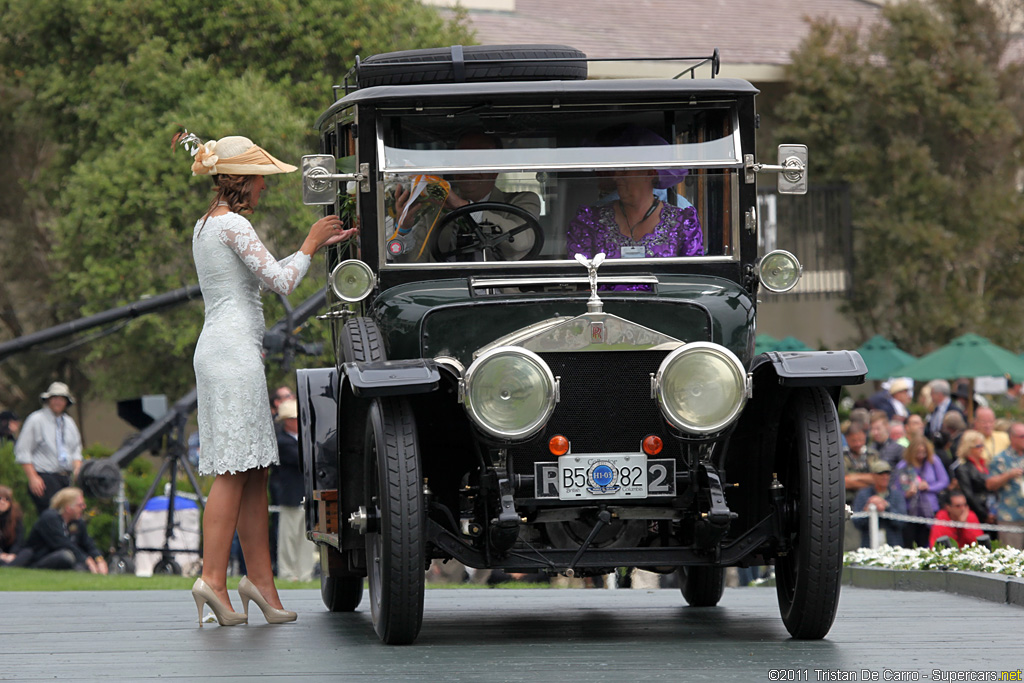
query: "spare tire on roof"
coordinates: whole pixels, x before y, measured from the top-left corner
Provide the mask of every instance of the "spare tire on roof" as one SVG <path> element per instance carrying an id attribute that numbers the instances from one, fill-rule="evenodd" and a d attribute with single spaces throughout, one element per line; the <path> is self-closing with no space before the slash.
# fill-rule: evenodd
<path id="1" fill-rule="evenodd" d="M 463 46 L 390 52 L 371 56 L 357 64 L 357 81 L 360 88 L 388 85 L 498 81 L 581 80 L 587 79 L 586 54 L 567 45 L 535 45 L 493 45 Z"/>

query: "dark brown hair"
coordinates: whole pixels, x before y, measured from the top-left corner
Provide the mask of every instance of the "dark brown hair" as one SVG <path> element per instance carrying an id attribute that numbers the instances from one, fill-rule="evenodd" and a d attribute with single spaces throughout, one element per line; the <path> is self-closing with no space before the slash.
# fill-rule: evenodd
<path id="1" fill-rule="evenodd" d="M 249 175 L 217 174 L 213 176 L 215 195 L 210 204 L 209 211 L 213 211 L 220 202 L 226 202 L 229 210 L 236 213 L 245 214 L 252 213 L 253 209 L 249 203 L 251 199 L 253 187 L 257 176 Z"/>
<path id="2" fill-rule="evenodd" d="M 226 204 L 229 211 L 241 214 L 251 214 L 253 210 L 249 203 L 252 196 L 253 185 L 256 181 L 257 175 L 216 174 L 212 176 L 214 187 L 215 195 L 211 201 L 203 224 L 204 228 L 211 212 L 222 202 Z"/>
<path id="3" fill-rule="evenodd" d="M 23 512 L 19 503 L 15 501 L 12 490 L 6 486 L 0 486 L 0 497 L 7 498 L 10 502 L 10 507 L 8 513 L 0 518 L 0 539 L 8 546 L 14 543 L 18 523 L 23 517 Z"/>

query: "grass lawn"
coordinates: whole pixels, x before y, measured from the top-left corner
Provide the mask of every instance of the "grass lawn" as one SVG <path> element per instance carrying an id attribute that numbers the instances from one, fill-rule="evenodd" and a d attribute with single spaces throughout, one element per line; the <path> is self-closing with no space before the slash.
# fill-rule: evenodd
<path id="1" fill-rule="evenodd" d="M 139 577 L 129 574 L 103 576 L 80 572 L 33 569 L 1 568 L 0 573 L 0 592 L 9 591 L 50 592 L 54 591 L 153 590 L 189 590 L 195 581 L 194 577 L 155 575 L 151 577 Z M 319 580 L 304 582 L 285 582 L 277 580 L 278 590 L 299 589 L 320 589 Z M 459 588 L 489 588 L 489 586 L 473 584 L 454 584 L 428 583 L 427 587 L 432 589 Z M 548 585 L 520 582 L 509 582 L 495 587 L 500 588 L 548 588 Z M 228 577 L 228 588 L 236 590 L 240 577 Z"/>
<path id="2" fill-rule="evenodd" d="M 195 577 L 161 575 L 149 577 L 139 577 L 129 574 L 103 576 L 80 572 L 33 569 L 4 568 L 0 570 L 0 591 L 75 591 L 120 590 L 190 590 L 195 581 Z M 320 584 L 319 580 L 306 582 L 277 582 L 278 589 L 305 589 L 314 588 L 319 590 Z M 237 588 L 240 577 L 228 577 L 228 589 Z"/>

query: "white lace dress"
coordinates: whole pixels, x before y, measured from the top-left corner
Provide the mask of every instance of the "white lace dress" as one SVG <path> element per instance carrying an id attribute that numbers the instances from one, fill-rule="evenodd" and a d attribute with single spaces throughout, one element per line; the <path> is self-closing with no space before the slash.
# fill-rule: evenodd
<path id="1" fill-rule="evenodd" d="M 279 463 L 262 355 L 262 343 L 265 327 L 259 285 L 285 295 L 290 294 L 308 270 L 311 258 L 300 251 L 279 262 L 268 252 L 247 219 L 235 212 L 197 221 L 193 236 L 193 253 L 205 306 L 205 322 L 195 350 L 194 363 L 197 384 L 200 455 L 199 472 L 203 474 L 238 472 Z"/>

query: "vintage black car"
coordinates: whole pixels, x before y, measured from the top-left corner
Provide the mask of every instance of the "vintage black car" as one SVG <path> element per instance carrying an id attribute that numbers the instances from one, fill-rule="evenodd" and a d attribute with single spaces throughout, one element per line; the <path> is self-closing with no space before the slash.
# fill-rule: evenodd
<path id="1" fill-rule="evenodd" d="M 753 354 L 758 288 L 784 291 L 797 284 L 801 264 L 785 250 L 758 256 L 757 174 L 776 173 L 780 192 L 806 192 L 807 148 L 783 144 L 775 166 L 755 162 L 755 88 L 745 81 L 717 78 L 718 55 L 692 61 L 676 79 L 588 80 L 586 55 L 562 46 L 459 46 L 379 55 L 356 63 L 335 103 L 318 118 L 322 154 L 303 158 L 304 198 L 359 224 L 359 241 L 329 255 L 329 297 L 336 365 L 297 372 L 309 537 L 321 547 L 323 601 L 333 611 L 355 611 L 367 576 L 373 624 L 384 643 L 412 643 L 421 627 L 426 569 L 433 559 L 455 559 L 470 567 L 587 577 L 631 567 L 678 575 L 683 598 L 691 605 L 714 606 L 722 597 L 725 567 L 773 564 L 783 622 L 795 638 L 823 638 L 833 623 L 840 589 L 844 519 L 843 471 L 836 403 L 842 385 L 862 382 L 866 368 L 855 351 Z M 646 215 L 630 218 L 638 200 Z"/>

